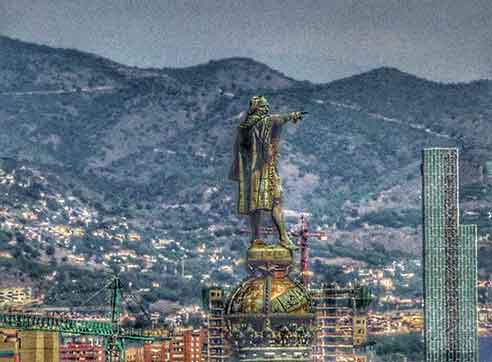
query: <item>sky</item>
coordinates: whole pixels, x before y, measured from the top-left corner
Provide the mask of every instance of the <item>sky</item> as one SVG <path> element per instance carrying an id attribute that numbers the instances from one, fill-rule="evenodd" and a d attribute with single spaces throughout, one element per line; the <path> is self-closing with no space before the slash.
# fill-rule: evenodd
<path id="1" fill-rule="evenodd" d="M 492 80 L 492 0 L 214 0 L 0 0 L 0 34 L 28 41 L 52 46 L 74 48 L 98 54 L 124 64 L 142 67 L 183 67 L 207 62 L 211 60 L 237 56 L 253 58 L 298 80 L 308 80 L 319 83 L 341 78 L 383 66 L 389 66 L 429 79 L 445 82 L 460 82 L 486 78 Z"/>

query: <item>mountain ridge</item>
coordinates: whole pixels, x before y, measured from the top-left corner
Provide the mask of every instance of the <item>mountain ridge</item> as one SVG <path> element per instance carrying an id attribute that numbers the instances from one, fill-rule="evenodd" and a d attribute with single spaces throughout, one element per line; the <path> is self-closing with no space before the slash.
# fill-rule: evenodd
<path id="1" fill-rule="evenodd" d="M 422 77 L 419 77 L 411 73 L 406 72 L 396 67 L 390 66 L 384 66 L 376 67 L 367 71 L 355 74 L 328 82 L 324 82 L 320 83 L 303 80 L 298 80 L 279 71 L 264 63 L 249 57 L 239 56 L 234 56 L 217 59 L 212 59 L 208 61 L 189 66 L 177 67 L 146 67 L 132 66 L 114 61 L 109 58 L 94 53 L 73 48 L 57 47 L 26 41 L 16 38 L 0 34 L 0 46 L 4 47 L 6 43 L 16 47 L 20 44 L 25 47 L 38 50 L 43 50 L 47 52 L 58 51 L 69 53 L 75 53 L 78 57 L 82 56 L 111 63 L 115 66 L 142 71 L 169 71 L 192 70 L 216 63 L 221 64 L 240 61 L 240 62 L 253 63 L 256 65 L 266 67 L 270 70 L 284 77 L 289 80 L 305 84 L 320 85 L 324 85 L 336 82 L 343 81 L 373 73 L 384 73 L 393 72 L 393 74 L 399 74 L 403 76 L 409 76 L 421 80 L 434 83 L 453 86 L 456 85 L 467 85 L 475 83 L 487 82 L 491 82 L 492 79 L 484 78 L 473 80 L 466 82 L 442 82 Z"/>

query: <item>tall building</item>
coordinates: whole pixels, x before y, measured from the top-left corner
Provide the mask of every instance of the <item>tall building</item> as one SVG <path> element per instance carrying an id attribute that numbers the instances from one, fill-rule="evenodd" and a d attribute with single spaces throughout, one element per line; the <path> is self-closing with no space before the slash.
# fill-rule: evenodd
<path id="1" fill-rule="evenodd" d="M 313 362 L 336 362 L 340 361 L 353 362 L 366 362 L 368 358 L 366 342 L 367 338 L 367 307 L 371 300 L 368 289 L 364 286 L 346 287 L 341 287 L 334 283 L 332 285 L 318 289 L 313 289 L 311 293 L 314 303 L 317 331 L 313 355 Z"/>
<path id="2" fill-rule="evenodd" d="M 458 150 L 453 148 L 430 148 L 423 151 L 423 199 L 424 233 L 423 256 L 424 260 L 425 332 L 426 362 L 478 362 L 477 307 L 477 227 L 473 225 L 459 225 L 459 183 Z"/>
<path id="3" fill-rule="evenodd" d="M 103 362 L 105 359 L 105 351 L 103 346 L 90 343 L 68 343 L 60 347 L 60 362 L 73 362 L 77 361 L 98 362 Z"/>

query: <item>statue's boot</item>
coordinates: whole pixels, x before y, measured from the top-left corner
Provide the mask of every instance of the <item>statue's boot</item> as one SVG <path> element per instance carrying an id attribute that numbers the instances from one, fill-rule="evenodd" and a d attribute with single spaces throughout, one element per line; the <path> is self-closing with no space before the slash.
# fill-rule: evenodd
<path id="1" fill-rule="evenodd" d="M 295 244 L 286 236 L 285 236 L 280 240 L 279 244 L 288 249 L 294 252 L 295 251 L 299 250 L 299 247 Z"/>
<path id="2" fill-rule="evenodd" d="M 279 244 L 292 251 L 293 252 L 299 249 L 290 239 L 288 236 L 286 228 L 283 214 L 281 204 L 279 203 L 274 206 L 272 210 L 272 219 L 276 227 L 279 234 L 280 240 Z"/>

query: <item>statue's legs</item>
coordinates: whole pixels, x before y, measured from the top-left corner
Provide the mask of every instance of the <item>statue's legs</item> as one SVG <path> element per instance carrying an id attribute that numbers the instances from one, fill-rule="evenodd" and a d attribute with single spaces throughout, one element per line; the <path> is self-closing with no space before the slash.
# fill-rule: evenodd
<path id="1" fill-rule="evenodd" d="M 274 199 L 274 203 L 271 214 L 273 222 L 278 232 L 280 240 L 280 244 L 287 248 L 291 250 L 298 250 L 299 248 L 292 242 L 288 236 L 285 224 L 281 200 L 280 198 L 275 200 Z"/>
<path id="2" fill-rule="evenodd" d="M 260 238 L 261 215 L 261 210 L 256 210 L 250 213 L 250 223 L 251 229 L 252 241 L 256 240 Z"/>

